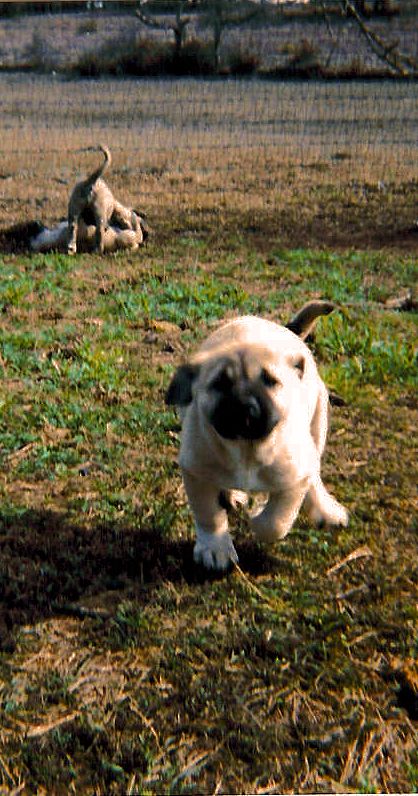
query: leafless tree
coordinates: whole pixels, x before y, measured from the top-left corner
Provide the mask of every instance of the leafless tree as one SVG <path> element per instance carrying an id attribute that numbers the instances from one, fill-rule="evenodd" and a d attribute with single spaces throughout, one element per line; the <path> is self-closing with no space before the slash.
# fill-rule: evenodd
<path id="1" fill-rule="evenodd" d="M 142 0 L 136 10 L 136 14 L 142 23 L 148 27 L 165 31 L 170 31 L 174 34 L 175 44 L 175 58 L 179 57 L 185 41 L 188 26 L 191 21 L 191 16 L 184 16 L 184 11 L 186 6 L 191 4 L 187 2 L 180 2 L 178 3 L 174 19 L 170 20 L 161 20 L 152 15 L 147 8 L 149 4 L 146 0 Z"/>
<path id="2" fill-rule="evenodd" d="M 242 25 L 249 21 L 254 19 L 264 13 L 262 5 L 248 0 L 206 0 L 197 0 L 196 5 L 197 9 L 201 12 L 201 25 L 212 28 L 213 40 L 213 54 L 215 69 L 218 70 L 219 66 L 219 53 L 222 35 L 226 28 Z"/>

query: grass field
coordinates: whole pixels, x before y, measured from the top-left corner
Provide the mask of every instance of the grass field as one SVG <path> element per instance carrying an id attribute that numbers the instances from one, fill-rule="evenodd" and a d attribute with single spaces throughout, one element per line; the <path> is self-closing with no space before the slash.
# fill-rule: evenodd
<path id="1" fill-rule="evenodd" d="M 418 785 L 417 730 L 416 535 L 414 508 L 416 474 L 416 150 L 413 85 L 381 84 L 261 84 L 256 82 L 108 81 L 82 82 L 11 76 L 2 78 L 1 176 L 0 397 L 0 793 L 185 794 L 355 792 L 416 792 Z M 312 527 L 303 516 L 283 543 L 264 549 L 253 540 L 244 514 L 231 518 L 240 566 L 223 578 L 209 577 L 192 562 L 193 528 L 178 469 L 179 421 L 163 400 L 172 370 L 220 318 L 247 311 L 285 320 L 305 301 L 315 295 L 335 301 L 341 309 L 319 323 L 313 347 L 322 376 L 342 404 L 334 407 L 323 478 L 352 515 L 349 528 L 331 532 Z M 52 223 L 64 215 L 69 188 L 98 158 L 84 147 L 107 141 L 115 157 L 109 181 L 120 197 L 147 212 L 153 235 L 141 253 L 110 257 L 31 255 L 10 245 L 4 229 L 36 217 Z"/>

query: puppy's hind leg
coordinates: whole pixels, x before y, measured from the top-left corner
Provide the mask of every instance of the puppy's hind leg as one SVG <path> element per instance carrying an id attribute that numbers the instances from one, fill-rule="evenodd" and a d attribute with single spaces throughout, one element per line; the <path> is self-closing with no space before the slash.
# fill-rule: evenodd
<path id="1" fill-rule="evenodd" d="M 305 500 L 305 507 L 311 519 L 318 525 L 341 525 L 346 526 L 348 522 L 348 513 L 345 508 L 336 501 L 329 493 L 325 487 L 320 476 L 320 459 L 325 447 L 328 423 L 329 407 L 328 394 L 324 385 L 321 385 L 314 415 L 312 419 L 310 431 L 318 454 L 317 472 L 313 478 Z"/>
<path id="2" fill-rule="evenodd" d="M 201 563 L 208 569 L 223 571 L 227 569 L 230 563 L 237 563 L 238 557 L 228 530 L 228 522 L 226 510 L 221 505 L 219 499 L 219 487 L 204 480 L 197 478 L 188 472 L 183 470 L 183 481 L 196 524 L 196 541 L 194 549 L 194 558 L 197 563 Z"/>
<path id="3" fill-rule="evenodd" d="M 100 213 L 95 214 L 95 225 L 96 229 L 95 246 L 96 251 L 100 254 L 103 255 L 105 251 L 105 235 L 106 225 L 105 218 L 103 213 L 99 212 Z"/>
<path id="4" fill-rule="evenodd" d="M 283 492 L 270 494 L 267 504 L 260 513 L 253 517 L 251 523 L 258 540 L 267 543 L 273 543 L 285 537 L 291 529 L 295 521 L 307 492 L 309 486 L 308 479 L 304 479 L 294 487 Z"/>
<path id="5" fill-rule="evenodd" d="M 76 254 L 77 248 L 78 219 L 74 216 L 69 214 L 68 219 L 68 228 L 67 253 L 71 255 Z"/>
<path id="6" fill-rule="evenodd" d="M 241 490 L 235 489 L 231 489 L 229 490 L 222 490 L 219 495 L 220 506 L 228 510 L 233 510 L 237 511 L 241 507 L 247 506 L 248 502 L 248 495 Z"/>

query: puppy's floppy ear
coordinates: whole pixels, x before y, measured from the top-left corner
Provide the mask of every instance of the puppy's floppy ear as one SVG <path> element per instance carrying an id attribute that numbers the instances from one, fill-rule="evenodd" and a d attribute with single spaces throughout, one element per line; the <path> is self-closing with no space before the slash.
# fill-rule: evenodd
<path id="1" fill-rule="evenodd" d="M 165 399 L 168 405 L 186 406 L 191 402 L 193 397 L 192 392 L 192 386 L 199 373 L 199 365 L 195 365 L 187 363 L 177 369 L 168 388 Z"/>

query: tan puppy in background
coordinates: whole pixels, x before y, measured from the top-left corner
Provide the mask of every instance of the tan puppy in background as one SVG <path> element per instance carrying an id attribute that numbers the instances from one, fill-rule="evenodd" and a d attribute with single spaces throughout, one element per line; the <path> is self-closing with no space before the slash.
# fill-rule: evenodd
<path id="1" fill-rule="evenodd" d="M 76 184 L 70 196 L 68 207 L 68 242 L 67 246 L 68 254 L 75 254 L 77 250 L 77 244 L 79 236 L 78 229 L 79 222 L 82 218 L 86 226 L 93 225 L 96 231 L 95 238 L 95 245 L 98 252 L 103 255 L 105 251 L 105 231 L 109 224 L 122 230 L 128 230 L 133 229 L 133 211 L 123 205 L 114 198 L 112 192 L 103 178 L 103 174 L 111 165 L 111 154 L 107 146 L 99 145 L 104 155 L 104 161 L 90 176 Z"/>
<path id="2" fill-rule="evenodd" d="M 252 525 L 258 539 L 269 543 L 281 539 L 289 532 L 303 503 L 315 522 L 330 525 L 347 525 L 349 513 L 328 492 L 322 482 L 320 472 L 321 457 L 325 446 L 328 423 L 328 393 L 319 375 L 311 352 L 303 341 L 313 326 L 317 317 L 332 311 L 333 305 L 327 302 L 313 301 L 303 307 L 287 328 L 271 321 L 251 316 L 241 317 L 226 323 L 212 333 L 190 360 L 176 371 L 167 393 L 167 403 L 181 406 L 183 426 L 179 460 L 186 491 L 196 523 L 195 561 L 210 569 L 224 570 L 238 559 L 229 531 L 225 505 L 234 490 L 269 493 L 267 503 L 258 515 L 252 518 Z"/>

